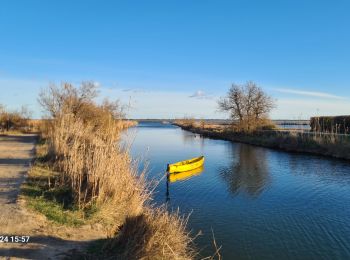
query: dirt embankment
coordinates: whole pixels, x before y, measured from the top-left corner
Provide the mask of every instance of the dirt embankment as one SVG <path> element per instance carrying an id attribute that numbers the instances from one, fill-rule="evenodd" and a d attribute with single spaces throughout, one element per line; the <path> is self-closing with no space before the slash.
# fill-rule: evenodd
<path id="1" fill-rule="evenodd" d="M 104 231 L 98 226 L 85 226 L 77 228 L 62 227 L 51 223 L 42 216 L 26 210 L 24 206 L 25 202 L 20 199 L 20 187 L 25 178 L 35 153 L 35 147 L 36 135 L 22 135 L 20 136 L 0 136 L 0 232 L 0 236 L 10 235 L 30 236 L 29 243 L 0 243 L 0 258 L 9 259 L 57 259 L 65 257 L 67 252 L 78 250 L 85 246 L 90 241 L 104 237 Z"/>

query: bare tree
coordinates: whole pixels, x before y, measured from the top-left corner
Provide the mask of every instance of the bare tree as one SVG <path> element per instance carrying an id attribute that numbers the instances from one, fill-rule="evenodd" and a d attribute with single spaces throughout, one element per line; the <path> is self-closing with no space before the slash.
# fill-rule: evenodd
<path id="1" fill-rule="evenodd" d="M 22 106 L 19 112 L 21 116 L 24 120 L 28 120 L 32 117 L 33 113 L 28 107 L 27 105 L 22 105 Z"/>
<path id="2" fill-rule="evenodd" d="M 95 103 L 95 98 L 98 97 L 98 90 L 96 84 L 89 82 L 83 82 L 80 86 L 76 87 L 66 82 L 59 87 L 52 85 L 40 92 L 38 101 L 51 118 L 58 119 L 65 115 L 71 115 L 82 120 L 86 123 L 89 122 L 96 127 L 108 124 L 109 120 L 120 119 L 124 118 L 123 107 L 118 100 L 116 101 L 110 101 L 105 98 L 101 104 Z"/>
<path id="3" fill-rule="evenodd" d="M 218 103 L 219 103 L 219 106 L 220 110 L 230 112 L 231 118 L 235 120 L 239 120 L 240 122 L 243 120 L 244 108 L 245 104 L 244 103 L 244 92 L 241 86 L 234 84 L 232 84 L 231 88 L 230 88 L 226 97 L 220 99 Z"/>
<path id="4" fill-rule="evenodd" d="M 98 94 L 97 87 L 94 83 L 90 82 L 83 82 L 79 88 L 74 87 L 73 85 L 68 83 L 64 83 L 59 87 L 53 84 L 50 85 L 47 89 L 43 89 L 39 94 L 38 102 L 49 115 L 53 118 L 57 117 L 61 113 L 70 113 L 77 114 L 82 105 L 87 104 L 93 103 L 93 99 L 97 97 Z"/>
<path id="5" fill-rule="evenodd" d="M 8 114 L 6 110 L 5 106 L 0 104 L 0 129 L 1 131 L 6 128 L 8 119 Z"/>
<path id="6" fill-rule="evenodd" d="M 119 100 L 111 101 L 105 98 L 102 103 L 101 106 L 102 109 L 106 111 L 109 111 L 115 119 L 121 119 L 125 117 L 125 106 L 121 105 L 120 101 Z"/>
<path id="7" fill-rule="evenodd" d="M 238 121 L 238 125 L 240 129 L 247 130 L 253 130 L 260 125 L 263 121 L 263 119 L 267 118 L 270 111 L 275 107 L 275 103 L 273 99 L 268 95 L 259 87 L 253 82 L 248 82 L 243 85 L 232 84 L 231 88 L 228 91 L 227 96 L 223 97 L 218 101 L 219 109 L 222 111 L 229 112 L 231 117 L 234 121 Z"/>
<path id="8" fill-rule="evenodd" d="M 28 121 L 31 117 L 32 113 L 28 108 L 27 106 L 22 106 L 20 110 L 7 110 L 4 106 L 0 104 L 0 127 L 2 130 L 5 129 L 8 131 L 11 129 L 20 130 L 25 128 L 28 127 Z"/>

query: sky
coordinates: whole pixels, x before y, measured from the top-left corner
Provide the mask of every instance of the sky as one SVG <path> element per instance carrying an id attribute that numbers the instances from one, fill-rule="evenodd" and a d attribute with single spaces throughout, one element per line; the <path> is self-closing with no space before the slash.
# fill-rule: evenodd
<path id="1" fill-rule="evenodd" d="M 0 103 L 11 109 L 19 108 L 23 103 L 33 111 L 33 117 L 40 118 L 43 114 L 37 102 L 38 92 L 50 84 L 72 83 L 78 85 L 83 81 L 90 80 L 99 86 L 101 96 L 119 100 L 129 105 L 128 116 L 132 118 L 177 118 L 187 116 L 202 118 L 224 118 L 228 116 L 218 111 L 217 100 L 226 93 L 232 83 L 242 84 L 248 81 L 254 81 L 276 100 L 277 106 L 271 113 L 272 119 L 304 119 L 316 115 L 329 115 L 350 114 L 350 15 L 350 2 L 345 0 L 314 0 L 264 0 L 219 1 L 193 0 L 85 1 L 33 1 L 0 0 Z"/>

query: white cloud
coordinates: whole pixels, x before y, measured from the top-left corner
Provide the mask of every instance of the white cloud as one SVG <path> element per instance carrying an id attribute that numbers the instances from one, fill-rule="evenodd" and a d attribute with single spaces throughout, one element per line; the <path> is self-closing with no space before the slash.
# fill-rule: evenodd
<path id="1" fill-rule="evenodd" d="M 310 96 L 320 98 L 336 99 L 343 100 L 347 98 L 343 97 L 327 93 L 323 92 L 309 91 L 300 90 L 296 89 L 282 88 L 275 88 L 274 90 L 282 93 L 297 94 L 295 95 Z"/>
<path id="2" fill-rule="evenodd" d="M 101 85 L 101 83 L 97 81 L 94 81 L 93 84 L 95 87 L 100 87 Z"/>
<path id="3" fill-rule="evenodd" d="M 207 94 L 203 91 L 201 90 L 197 90 L 196 92 L 189 96 L 190 98 L 205 99 L 212 99 L 213 97 Z"/>

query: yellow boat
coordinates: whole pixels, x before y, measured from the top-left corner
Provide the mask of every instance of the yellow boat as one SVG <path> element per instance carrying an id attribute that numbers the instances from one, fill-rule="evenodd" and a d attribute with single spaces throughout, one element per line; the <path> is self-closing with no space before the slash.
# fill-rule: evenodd
<path id="1" fill-rule="evenodd" d="M 188 160 L 182 161 L 172 164 L 168 164 L 168 166 L 167 171 L 170 173 L 176 173 L 188 171 L 201 167 L 204 163 L 204 156 L 200 156 L 200 157 L 193 158 Z"/>
<path id="2" fill-rule="evenodd" d="M 173 183 L 177 181 L 182 181 L 192 177 L 201 174 L 204 169 L 204 167 L 202 166 L 200 167 L 189 171 L 178 173 L 170 173 L 168 178 L 171 183 Z"/>

